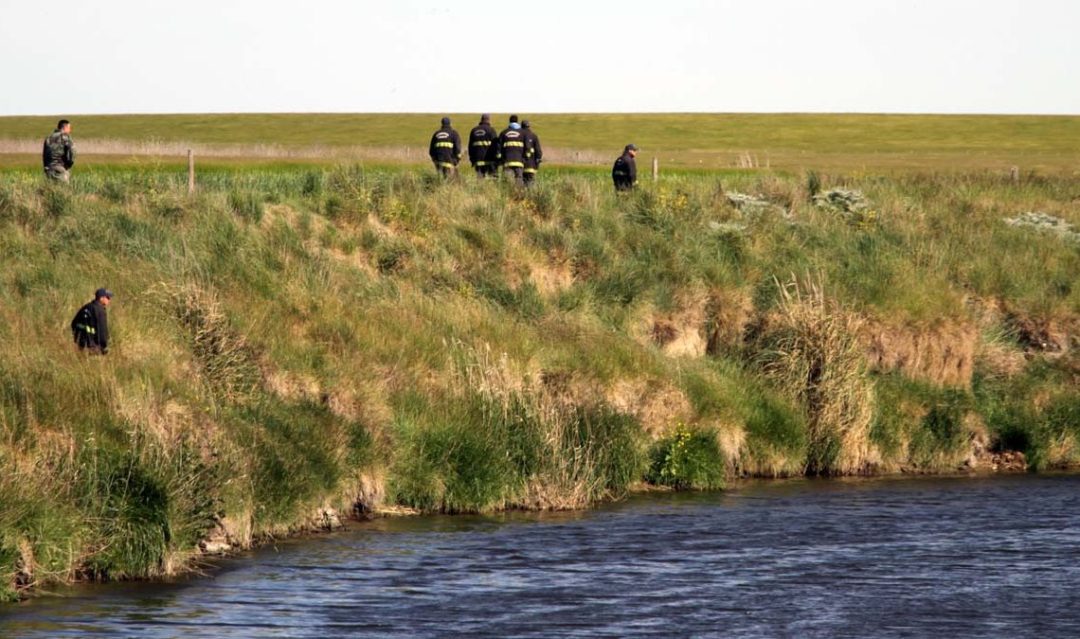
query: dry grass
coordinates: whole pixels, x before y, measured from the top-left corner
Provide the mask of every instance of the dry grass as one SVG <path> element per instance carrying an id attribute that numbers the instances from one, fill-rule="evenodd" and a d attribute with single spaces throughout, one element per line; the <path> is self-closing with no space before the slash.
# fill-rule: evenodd
<path id="1" fill-rule="evenodd" d="M 801 284 L 795 281 L 781 287 L 780 305 L 770 319 L 761 339 L 761 360 L 768 375 L 807 409 L 810 420 L 807 472 L 814 474 L 852 474 L 866 471 L 880 459 L 870 440 L 870 430 L 874 416 L 875 396 L 873 383 L 868 374 L 865 354 L 858 338 L 863 321 L 826 299 L 822 287 L 809 280 Z"/>

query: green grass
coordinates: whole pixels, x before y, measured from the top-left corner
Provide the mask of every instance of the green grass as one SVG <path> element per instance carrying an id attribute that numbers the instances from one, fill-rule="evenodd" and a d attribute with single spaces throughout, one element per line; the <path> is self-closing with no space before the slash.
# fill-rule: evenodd
<path id="1" fill-rule="evenodd" d="M 956 172 L 982 169 L 1062 172 L 1075 175 L 1079 157 L 1074 140 L 1080 139 L 1080 116 L 815 114 L 521 114 L 531 118 L 546 147 L 556 151 L 564 163 L 601 161 L 606 166 L 629 141 L 642 146 L 643 169 L 655 156 L 664 167 L 712 169 L 737 166 L 748 155 L 752 166 L 792 170 L 807 168 L 831 171 L 906 169 Z M 188 142 L 213 145 L 281 145 L 285 147 L 326 147 L 413 148 L 423 159 L 427 143 L 442 114 L 274 114 L 72 115 L 74 138 L 163 142 Z M 40 140 L 51 131 L 57 118 L 50 116 L 0 117 L 0 139 Z M 449 114 L 460 131 L 467 131 L 478 118 L 477 114 Z M 494 114 L 493 120 L 500 128 L 507 114 Z M 332 150 L 321 158 L 330 164 L 336 159 Z M 575 159 L 574 151 L 587 154 Z M 86 162 L 101 161 L 87 156 Z"/>
<path id="2" fill-rule="evenodd" d="M 761 171 L 671 175 L 618 197 L 601 171 L 546 172 L 537 188 L 524 194 L 499 183 L 441 183 L 425 170 L 383 166 L 256 165 L 206 168 L 192 197 L 180 168 L 138 164 L 82 167 L 69 187 L 45 184 L 34 168 L 5 170 L 0 181 L 0 280 L 9 302 L 0 307 L 0 336 L 10 347 L 0 366 L 0 596 L 78 577 L 119 578 L 173 575 L 197 557 L 199 540 L 223 536 L 240 546 L 317 525 L 320 512 L 402 506 L 438 512 L 484 512 L 502 508 L 578 508 L 620 496 L 642 479 L 683 488 L 714 488 L 739 476 L 958 470 L 982 440 L 990 450 L 1020 450 L 1039 469 L 1078 462 L 1076 343 L 1080 314 L 1080 248 L 1060 237 L 1005 225 L 1002 218 L 1040 209 L 1079 225 L 1077 181 L 1067 176 L 1023 176 L 1017 183 L 995 172 L 889 175 L 820 171 L 814 189 L 860 189 L 876 214 L 855 217 L 812 204 L 807 175 Z M 106 359 L 75 353 L 66 328 L 71 315 L 102 284 L 117 292 L 110 313 L 115 343 Z M 863 364 L 867 325 L 893 336 L 879 369 Z M 1044 352 L 1034 346 L 1039 325 L 1072 348 Z M 739 209 L 727 197 L 735 192 L 758 196 L 771 206 Z M 680 423 L 691 436 L 675 448 Z"/>

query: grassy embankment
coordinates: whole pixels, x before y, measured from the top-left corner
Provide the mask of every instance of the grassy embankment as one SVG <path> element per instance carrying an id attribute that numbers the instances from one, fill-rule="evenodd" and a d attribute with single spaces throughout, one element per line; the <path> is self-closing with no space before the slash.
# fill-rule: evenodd
<path id="1" fill-rule="evenodd" d="M 984 169 L 1006 171 L 1016 165 L 1023 172 L 1076 174 L 1080 161 L 1080 116 L 970 116 L 831 114 L 529 114 L 542 138 L 551 163 L 609 165 L 625 143 L 633 141 L 643 148 L 643 167 L 657 156 L 663 168 L 693 168 L 768 167 L 781 170 L 858 171 L 888 171 L 905 170 L 960 172 Z M 338 163 L 352 161 L 410 163 L 426 162 L 426 145 L 442 114 L 294 114 L 65 116 L 73 120 L 75 138 L 81 149 L 103 153 L 104 157 L 85 156 L 86 162 L 134 162 L 137 155 L 179 156 L 193 145 L 200 157 L 238 157 L 248 162 L 286 157 L 297 161 Z M 22 164 L 40 150 L 40 142 L 52 129 L 57 117 L 0 117 L 0 165 Z M 477 114 L 451 114 L 456 127 L 464 133 L 476 122 Z M 505 114 L 495 114 L 493 120 L 498 128 L 507 120 Z"/>
<path id="2" fill-rule="evenodd" d="M 498 184 L 440 184 L 421 171 L 355 168 L 205 171 L 196 197 L 185 195 L 182 173 L 142 168 L 96 170 L 90 165 L 68 189 L 42 184 L 36 170 L 8 171 L 0 182 L 0 273 L 8 302 L 0 308 L 0 338 L 9 346 L 0 365 L 0 588 L 6 598 L 23 588 L 81 577 L 146 577 L 183 570 L 206 539 L 244 547 L 259 538 L 331 523 L 337 513 L 399 505 L 435 511 L 578 507 L 620 495 L 640 480 L 679 487 L 714 487 L 735 476 L 952 471 L 984 467 L 1017 450 L 1037 469 L 1080 460 L 1080 395 L 1077 391 L 1080 248 L 1070 238 L 1007 225 L 1001 219 L 1038 209 L 1080 224 L 1078 186 L 1068 177 L 1026 177 L 1016 183 L 999 174 L 855 177 L 735 172 L 668 178 L 627 198 L 614 197 L 604 176 L 586 172 L 552 176 L 524 197 Z M 103 283 L 115 290 L 113 352 L 103 359 L 74 353 L 66 325 L 76 309 Z M 812 204 L 811 190 L 860 188 L 873 205 L 845 212 Z M 761 196 L 760 202 L 732 204 L 734 192 Z"/>

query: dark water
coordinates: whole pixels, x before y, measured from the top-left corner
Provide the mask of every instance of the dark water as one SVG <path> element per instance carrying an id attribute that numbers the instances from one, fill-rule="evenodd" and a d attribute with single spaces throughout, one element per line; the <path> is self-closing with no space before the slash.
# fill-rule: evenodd
<path id="1" fill-rule="evenodd" d="M 285 637 L 576 636 L 885 637 L 1080 637 L 1080 476 L 1020 476 L 995 478 L 809 481 L 746 484 L 722 494 L 647 496 L 584 514 L 394 519 L 354 525 L 350 532 L 287 543 L 227 562 L 208 576 L 172 584 L 126 584 L 79 588 L 0 609 L 0 637 Z"/>

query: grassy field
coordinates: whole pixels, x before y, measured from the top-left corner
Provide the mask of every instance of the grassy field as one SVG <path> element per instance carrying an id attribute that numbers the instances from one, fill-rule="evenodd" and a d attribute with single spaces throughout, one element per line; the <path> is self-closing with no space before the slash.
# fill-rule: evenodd
<path id="1" fill-rule="evenodd" d="M 604 168 L 558 166 L 526 193 L 498 182 L 440 182 L 429 170 L 392 163 L 335 164 L 268 157 L 256 163 L 221 158 L 200 168 L 198 193 L 189 197 L 181 165 L 159 159 L 80 165 L 70 186 L 44 184 L 35 165 L 0 171 L 0 282 L 8 296 L 0 311 L 0 338 L 9 346 L 0 362 L 0 598 L 71 579 L 156 577 L 183 571 L 208 547 L 244 547 L 262 539 L 331 525 L 342 515 L 399 509 L 445 512 L 587 507 L 647 483 L 675 488 L 716 488 L 737 477 L 988 470 L 1010 464 L 1034 469 L 1064 467 L 1080 462 L 1080 184 L 1069 172 L 1009 175 L 985 170 L 934 172 L 683 170 L 622 197 L 613 193 Z M 111 354 L 95 358 L 75 352 L 67 326 L 72 314 L 102 284 L 113 289 Z M 307 117 L 333 131 L 348 130 L 350 116 Z M 686 130 L 671 137 L 694 148 Z M 259 129 L 249 124 L 217 139 Z"/>
<path id="2" fill-rule="evenodd" d="M 628 141 L 641 145 L 644 164 L 658 157 L 662 167 L 683 168 L 767 167 L 781 170 L 856 171 L 909 170 L 962 172 L 976 170 L 1007 171 L 1015 165 L 1023 171 L 1076 175 L 1080 168 L 1080 116 L 988 116 L 752 114 L 520 114 L 532 119 L 554 163 L 608 165 Z M 308 156 L 331 164 L 343 161 L 381 159 L 401 163 L 425 162 L 427 143 L 442 114 L 245 114 L 237 115 L 178 115 L 66 116 L 74 122 L 74 137 L 88 149 L 103 148 L 113 161 L 147 153 L 177 154 L 193 144 L 203 153 L 228 154 L 242 158 L 287 154 Z M 29 164 L 58 117 L 0 117 L 0 155 L 3 166 Z M 476 114 L 450 114 L 458 130 L 465 134 L 478 118 Z M 493 114 L 497 129 L 506 122 L 506 114 Z M 90 153 L 84 159 L 91 164 L 99 159 Z"/>

